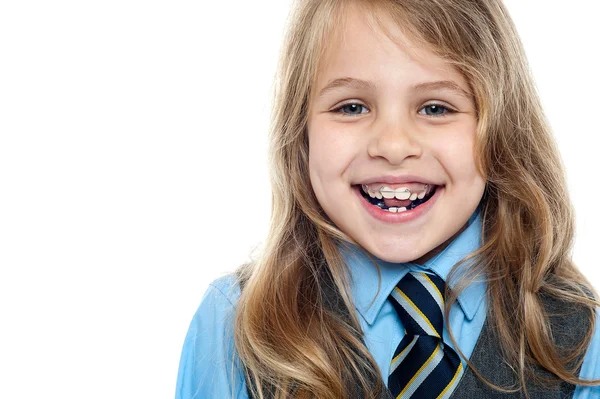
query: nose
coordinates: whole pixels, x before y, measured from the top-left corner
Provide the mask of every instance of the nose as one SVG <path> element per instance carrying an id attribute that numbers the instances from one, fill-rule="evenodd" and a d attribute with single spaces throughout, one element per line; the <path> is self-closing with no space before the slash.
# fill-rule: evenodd
<path id="1" fill-rule="evenodd" d="M 397 116 L 386 121 L 382 121 L 378 126 L 373 126 L 375 130 L 370 140 L 368 147 L 368 153 L 371 158 L 384 158 L 390 163 L 395 165 L 399 164 L 409 157 L 419 158 L 423 151 L 423 147 L 414 125 L 402 118 Z"/>

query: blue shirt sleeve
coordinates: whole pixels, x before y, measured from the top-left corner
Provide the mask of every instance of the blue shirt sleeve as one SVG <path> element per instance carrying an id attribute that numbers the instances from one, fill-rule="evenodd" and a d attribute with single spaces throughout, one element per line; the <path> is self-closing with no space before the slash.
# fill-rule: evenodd
<path id="1" fill-rule="evenodd" d="M 191 323 L 184 342 L 178 373 L 175 398 L 182 399 L 230 398 L 235 399 L 247 398 L 246 386 L 242 369 L 234 348 L 233 331 L 234 304 L 239 297 L 239 288 L 234 284 L 235 280 L 233 276 L 226 276 L 216 280 L 210 284 Z"/>
<path id="2" fill-rule="evenodd" d="M 592 380 L 590 379 L 600 379 L 600 307 L 596 311 L 595 327 L 592 339 L 583 362 L 579 377 L 582 379 Z M 573 398 L 576 399 L 596 399 L 600 398 L 600 386 L 587 387 L 579 386 L 575 390 Z"/>

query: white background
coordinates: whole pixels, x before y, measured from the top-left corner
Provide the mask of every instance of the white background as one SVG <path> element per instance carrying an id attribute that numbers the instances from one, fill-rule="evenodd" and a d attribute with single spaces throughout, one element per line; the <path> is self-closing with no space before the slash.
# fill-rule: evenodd
<path id="1" fill-rule="evenodd" d="M 0 4 L 0 324 L 0 398 L 173 398 L 180 351 L 188 324 L 209 282 L 242 263 L 267 232 L 270 196 L 265 155 L 272 79 L 289 1 L 145 1 L 123 0 L 85 1 L 20 1 Z M 577 213 L 577 238 L 573 258 L 598 289 L 600 273 L 596 256 L 598 223 L 596 178 L 600 129 L 598 44 L 600 7 L 597 1 L 507 1 L 522 37 L 545 107 L 562 152 Z"/>

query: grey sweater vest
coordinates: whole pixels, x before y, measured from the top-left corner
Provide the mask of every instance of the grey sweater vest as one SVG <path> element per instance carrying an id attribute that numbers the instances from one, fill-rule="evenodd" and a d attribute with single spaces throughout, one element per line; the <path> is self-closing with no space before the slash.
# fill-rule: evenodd
<path id="1" fill-rule="evenodd" d="M 550 316 L 555 345 L 559 348 L 571 348 L 583 340 L 590 326 L 590 314 L 583 309 L 574 307 L 570 304 L 548 297 L 543 297 L 542 301 Z M 470 359 L 474 366 L 486 379 L 494 384 L 504 388 L 514 386 L 518 379 L 514 372 L 502 359 L 500 345 L 492 329 L 486 320 Z M 467 367 L 450 399 L 520 399 L 525 398 L 524 391 L 512 393 L 506 393 L 495 390 L 487 385 L 477 377 L 471 368 Z M 576 386 L 562 382 L 554 386 L 534 384 L 533 379 L 526 379 L 527 391 L 531 399 L 557 399 L 572 398 Z M 348 311 L 333 292 L 326 293 L 327 304 L 347 317 Z M 355 381 L 345 381 L 350 392 L 356 392 L 347 399 L 366 399 L 359 394 L 360 388 Z M 540 377 L 552 378 L 551 373 L 539 367 L 532 366 L 533 372 Z M 390 399 L 392 395 L 388 391 L 377 399 Z M 582 357 L 574 360 L 571 366 L 582 360 Z M 246 383 L 249 388 L 251 382 L 246 377 Z M 250 389 L 248 389 L 249 398 L 253 398 Z"/>

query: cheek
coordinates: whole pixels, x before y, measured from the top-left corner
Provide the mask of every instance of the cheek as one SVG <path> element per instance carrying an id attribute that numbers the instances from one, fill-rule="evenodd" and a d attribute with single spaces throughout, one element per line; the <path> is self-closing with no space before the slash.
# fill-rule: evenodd
<path id="1" fill-rule="evenodd" d="M 325 188 L 330 187 L 330 183 L 336 163 L 330 162 L 329 154 L 334 152 L 331 147 L 331 143 L 326 134 L 318 129 L 311 129 L 308 134 L 309 140 L 309 174 L 312 187 L 319 202 L 322 204 L 325 197 Z"/>
<path id="2" fill-rule="evenodd" d="M 324 179 L 338 177 L 341 175 L 356 155 L 357 150 L 355 140 L 346 132 L 338 130 L 328 129 L 321 127 L 309 131 L 309 166 L 311 178 L 319 176 Z"/>
<path id="3" fill-rule="evenodd" d="M 439 139 L 433 144 L 436 150 L 437 157 L 448 174 L 457 178 L 473 178 L 479 175 L 475 166 L 475 155 L 474 151 L 475 135 L 475 127 L 467 129 L 451 134 L 446 135 L 443 139 Z"/>

